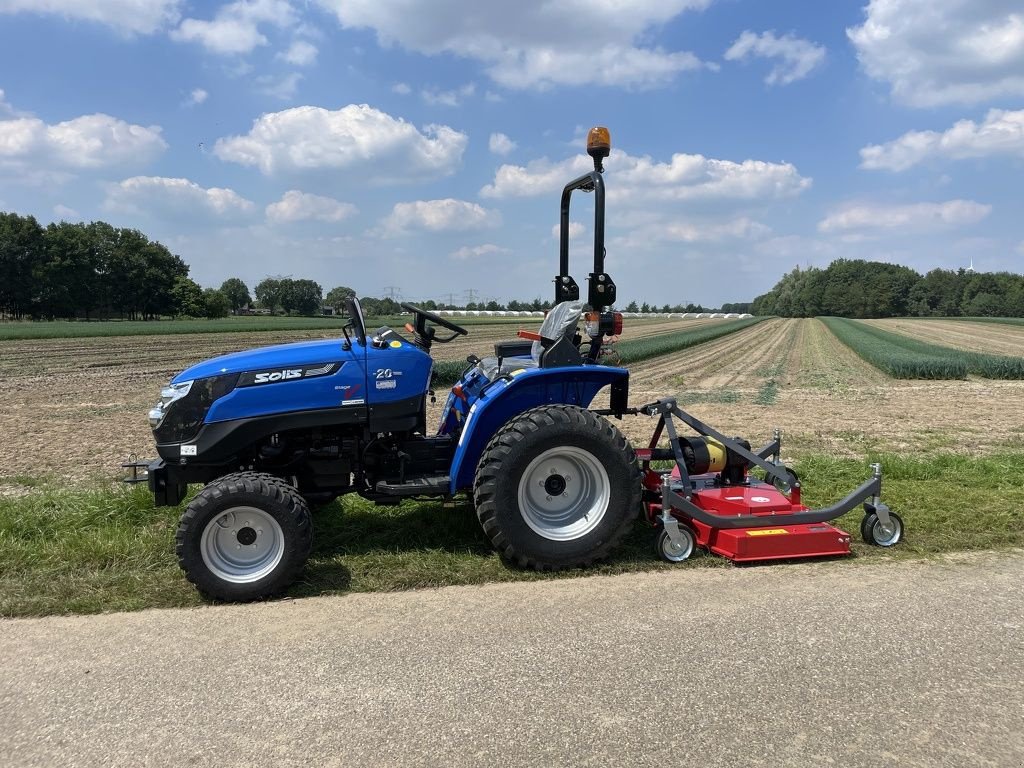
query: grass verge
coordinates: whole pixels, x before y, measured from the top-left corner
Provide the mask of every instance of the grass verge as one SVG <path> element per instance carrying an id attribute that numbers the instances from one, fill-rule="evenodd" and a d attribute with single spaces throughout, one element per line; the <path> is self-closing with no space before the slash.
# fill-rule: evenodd
<path id="1" fill-rule="evenodd" d="M 154 508 L 149 494 L 139 488 L 80 490 L 23 487 L 24 494 L 0 497 L 0 616 L 25 616 L 197 605 L 203 602 L 178 570 L 173 552 L 173 536 L 180 508 Z M 491 550 L 468 503 L 445 509 L 440 503 L 406 503 L 396 508 L 378 508 L 353 496 L 315 513 L 315 547 L 302 581 L 289 590 L 291 596 L 394 590 L 462 584 L 554 578 L 508 568 Z M 857 557 L 918 556 L 951 551 L 1024 546 L 1024 452 L 977 457 L 946 455 L 921 460 L 886 454 L 858 461 L 822 455 L 809 456 L 795 465 L 805 484 L 805 501 L 814 506 L 836 501 L 869 476 L 868 462 L 881 460 L 885 473 L 884 499 L 907 522 L 907 540 L 894 550 L 880 550 L 858 542 L 853 546 Z M 682 566 L 664 566 L 653 553 L 653 532 L 640 523 L 609 562 L 587 571 L 570 571 L 554 577 L 597 573 L 611 574 L 667 567 L 726 567 L 726 561 L 709 555 L 697 556 Z M 861 513 L 855 510 L 837 523 L 856 535 Z"/>
<path id="2" fill-rule="evenodd" d="M 960 350 L 928 343 L 844 318 L 825 317 L 820 318 L 834 335 L 867 362 L 894 377 L 904 379 L 965 379 L 969 373 L 992 379 L 1024 379 L 1024 357 L 1001 356 Z"/>

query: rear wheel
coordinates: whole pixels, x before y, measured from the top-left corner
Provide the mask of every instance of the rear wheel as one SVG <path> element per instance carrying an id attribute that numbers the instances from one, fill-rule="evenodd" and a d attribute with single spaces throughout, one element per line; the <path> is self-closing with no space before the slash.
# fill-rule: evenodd
<path id="1" fill-rule="evenodd" d="M 606 556 L 627 533 L 638 512 L 640 500 L 640 473 L 632 447 L 611 423 L 579 407 L 563 405 L 542 406 L 517 416 L 493 437 L 481 457 L 473 487 L 478 517 L 493 545 L 507 559 L 522 566 L 544 571 L 585 565 Z"/>
<path id="2" fill-rule="evenodd" d="M 294 488 L 275 476 L 252 472 L 243 472 L 225 476 L 207 485 L 187 507 L 179 523 L 176 536 L 176 548 L 179 564 L 188 579 L 207 597 L 229 601 L 248 601 L 260 599 L 283 591 L 296 579 L 309 555 L 312 539 L 312 528 L 308 505 Z"/>

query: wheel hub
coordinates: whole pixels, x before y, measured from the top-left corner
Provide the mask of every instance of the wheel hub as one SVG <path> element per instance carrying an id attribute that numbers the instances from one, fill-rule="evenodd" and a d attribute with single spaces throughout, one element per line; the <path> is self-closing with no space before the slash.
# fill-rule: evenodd
<path id="1" fill-rule="evenodd" d="M 545 490 L 548 495 L 555 496 L 560 496 L 566 489 L 566 479 L 561 475 L 556 473 L 549 476 L 544 483 Z"/>
<path id="2" fill-rule="evenodd" d="M 256 507 L 240 506 L 224 511 L 207 523 L 200 540 L 200 552 L 204 563 L 213 575 L 224 581 L 241 584 L 255 582 L 269 575 L 280 563 L 285 551 L 285 540 L 283 532 L 277 520 L 269 513 Z"/>
<path id="3" fill-rule="evenodd" d="M 246 546 L 252 545 L 257 540 L 257 534 L 256 530 L 247 526 L 238 530 L 237 536 L 237 540 L 241 545 Z"/>
<path id="4" fill-rule="evenodd" d="M 538 535 L 553 541 L 572 541 L 585 536 L 600 524 L 609 505 L 611 490 L 608 475 L 602 463 L 591 452 L 572 446 L 559 446 L 543 452 L 529 463 L 520 479 L 518 493 L 518 507 L 525 523 Z"/>

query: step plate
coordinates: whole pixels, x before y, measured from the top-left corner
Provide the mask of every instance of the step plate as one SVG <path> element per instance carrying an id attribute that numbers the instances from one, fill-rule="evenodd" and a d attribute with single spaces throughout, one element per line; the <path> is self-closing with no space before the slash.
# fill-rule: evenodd
<path id="1" fill-rule="evenodd" d="M 711 551 L 735 562 L 746 562 L 798 558 L 845 555 L 850 553 L 850 534 L 827 523 L 784 525 L 784 515 L 779 515 L 779 524 L 766 527 L 711 530 L 708 544 Z"/>

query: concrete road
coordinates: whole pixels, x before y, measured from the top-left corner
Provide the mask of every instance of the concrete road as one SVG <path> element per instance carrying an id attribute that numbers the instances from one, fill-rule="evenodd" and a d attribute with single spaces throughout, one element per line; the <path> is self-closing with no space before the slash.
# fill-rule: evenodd
<path id="1" fill-rule="evenodd" d="M 1013 553 L 921 563 L 840 562 L 754 568 L 685 569 L 645 574 L 389 594 L 355 595 L 253 605 L 0 622 L 0 766 L 434 766 L 823 765 L 1024 766 L 1024 557 Z"/>

